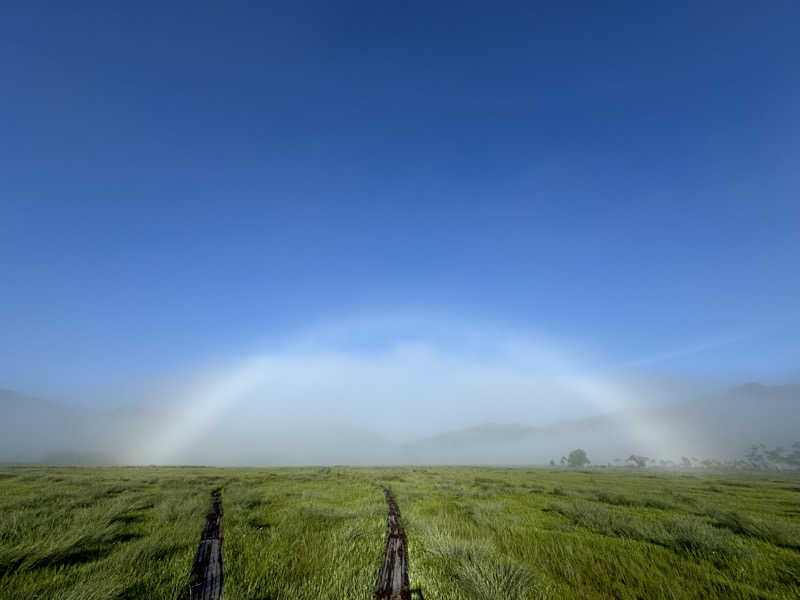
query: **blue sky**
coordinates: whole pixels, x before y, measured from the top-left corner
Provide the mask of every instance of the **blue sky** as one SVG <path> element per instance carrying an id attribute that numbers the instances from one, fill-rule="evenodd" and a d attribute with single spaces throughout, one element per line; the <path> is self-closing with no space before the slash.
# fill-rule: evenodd
<path id="1" fill-rule="evenodd" d="M 800 9 L 796 3 L 584 3 L 556 9 L 552 4 L 306 3 L 302 8 L 276 4 L 134 3 L 30 3 L 3 7 L 0 22 L 0 272 L 0 386 L 64 396 L 293 345 L 297 340 L 368 316 L 368 334 L 340 334 L 331 345 L 341 352 L 374 353 L 379 342 L 435 338 L 440 353 L 457 352 L 461 325 L 551 340 L 585 356 L 599 369 L 643 368 L 687 376 L 780 380 L 797 375 L 800 352 L 800 168 L 800 45 L 795 31 Z"/>

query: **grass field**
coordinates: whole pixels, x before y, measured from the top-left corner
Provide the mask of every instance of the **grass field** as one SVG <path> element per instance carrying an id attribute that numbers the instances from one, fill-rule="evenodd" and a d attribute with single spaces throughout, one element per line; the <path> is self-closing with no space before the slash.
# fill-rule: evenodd
<path id="1" fill-rule="evenodd" d="M 677 473 L 596 469 L 580 471 L 550 469 L 430 467 L 382 468 L 225 469 L 205 468 L 64 468 L 2 467 L 0 479 L 0 599 L 178 599 L 184 593 L 213 488 L 223 488 L 226 600 L 317 600 L 370 598 L 384 545 L 386 506 L 379 484 L 392 488 L 402 513 L 409 541 L 410 577 L 414 597 L 426 600 L 576 598 L 753 598 L 800 599 L 800 477 L 785 474 Z"/>

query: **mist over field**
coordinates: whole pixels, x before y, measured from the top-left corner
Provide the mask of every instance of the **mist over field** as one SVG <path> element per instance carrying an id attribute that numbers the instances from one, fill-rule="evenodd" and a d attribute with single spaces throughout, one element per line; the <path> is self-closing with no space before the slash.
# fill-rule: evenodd
<path id="1" fill-rule="evenodd" d="M 738 458 L 753 444 L 790 447 L 800 428 L 800 385 L 734 385 L 727 381 L 660 375 L 633 367 L 607 365 L 545 338 L 522 337 L 501 330 L 419 319 L 383 319 L 352 320 L 300 335 L 280 348 L 196 369 L 151 386 L 148 396 L 132 401 L 106 397 L 103 404 L 56 402 L 5 390 L 0 393 L 4 418 L 0 424 L 0 461 L 81 463 L 250 465 L 503 464 L 544 464 L 578 447 L 586 449 L 592 462 L 601 464 L 639 454 L 656 459 L 677 461 L 683 456 L 720 459 Z"/>

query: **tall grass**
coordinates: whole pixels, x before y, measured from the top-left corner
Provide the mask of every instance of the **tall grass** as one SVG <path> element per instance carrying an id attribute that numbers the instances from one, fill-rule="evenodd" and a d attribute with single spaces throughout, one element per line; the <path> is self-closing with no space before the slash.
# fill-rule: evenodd
<path id="1" fill-rule="evenodd" d="M 799 479 L 791 474 L 702 476 L 630 471 L 433 467 L 354 469 L 26 468 L 0 467 L 0 599 L 89 600 L 179 599 L 185 588 L 213 489 L 223 487 L 225 579 L 225 600 L 369 600 L 384 546 L 386 507 L 379 485 L 391 487 L 400 507 L 409 541 L 411 587 L 417 600 L 536 600 L 561 598 L 624 599 L 762 598 L 779 600 L 800 597 Z"/>

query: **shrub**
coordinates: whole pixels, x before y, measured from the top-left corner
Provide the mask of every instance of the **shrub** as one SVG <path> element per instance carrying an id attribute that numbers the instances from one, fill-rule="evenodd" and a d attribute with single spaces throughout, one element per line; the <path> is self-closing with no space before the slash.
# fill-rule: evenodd
<path id="1" fill-rule="evenodd" d="M 642 501 L 641 506 L 649 508 L 653 508 L 665 510 L 673 509 L 678 508 L 672 504 L 662 500 L 655 498 L 647 498 Z"/>
<path id="2" fill-rule="evenodd" d="M 464 594 L 464 598 L 476 600 L 522 600 L 529 597 L 528 592 L 534 582 L 534 576 L 531 570 L 521 565 L 507 561 L 497 562 L 486 559 L 480 560 L 470 558 L 460 562 L 456 572 L 455 581 Z"/>
<path id="3" fill-rule="evenodd" d="M 716 527 L 726 529 L 736 534 L 766 541 L 778 546 L 800 549 L 800 532 L 788 524 L 780 525 L 759 520 L 732 510 L 725 510 L 711 509 L 706 511 L 706 515 L 713 519 L 713 523 Z"/>
<path id="4" fill-rule="evenodd" d="M 719 565 L 724 564 L 730 557 L 741 553 L 741 547 L 737 545 L 734 536 L 729 532 L 714 528 L 700 519 L 693 518 L 675 520 L 665 523 L 665 528 L 668 535 L 665 539 L 666 545 L 674 550 L 709 559 Z"/>
<path id="5" fill-rule="evenodd" d="M 607 504 L 623 506 L 634 506 L 638 504 L 637 502 L 620 494 L 610 494 L 605 492 L 597 493 L 597 500 Z"/>
<path id="6" fill-rule="evenodd" d="M 663 523 L 658 521 L 645 521 L 628 514 L 622 514 L 595 505 L 574 503 L 570 505 L 550 504 L 548 510 L 559 513 L 572 520 L 574 524 L 591 529 L 601 534 L 657 544 L 671 549 L 677 552 L 709 559 L 721 565 L 728 557 L 741 553 L 741 547 L 730 532 L 714 528 L 702 520 L 694 517 L 681 520 L 674 520 Z"/>

